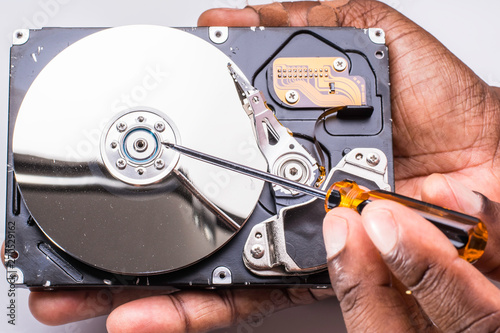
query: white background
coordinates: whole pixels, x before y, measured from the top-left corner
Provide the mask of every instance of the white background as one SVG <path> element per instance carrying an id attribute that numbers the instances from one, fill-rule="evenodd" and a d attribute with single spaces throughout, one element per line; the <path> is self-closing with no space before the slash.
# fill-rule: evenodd
<path id="1" fill-rule="evenodd" d="M 131 24 L 154 24 L 172 26 L 195 26 L 199 15 L 205 10 L 214 7 L 232 7 L 244 5 L 245 0 L 185 0 L 181 1 L 155 0 L 134 1 L 130 0 L 2 0 L 0 7 L 0 171 L 0 216 L 5 217 L 5 178 L 6 162 L 9 68 L 9 53 L 12 31 L 19 28 L 38 28 L 42 26 L 65 27 L 77 26 L 84 27 L 107 27 Z M 500 2 L 495 0 L 472 1 L 468 0 L 384 0 L 389 4 L 405 14 L 431 32 L 481 77 L 490 84 L 500 86 L 500 41 L 498 24 L 500 9 Z M 309 306 L 283 311 L 266 319 L 264 323 L 253 331 L 258 333 L 282 331 L 295 332 L 311 331 L 316 332 L 345 332 L 337 302 L 333 299 Z M 0 280 L 0 332 L 105 332 L 105 317 L 95 319 L 58 327 L 48 327 L 38 323 L 30 314 L 27 306 L 28 290 L 18 290 L 16 299 L 17 311 L 16 327 L 7 324 L 8 286 L 3 276 Z M 219 330 L 219 332 L 238 332 L 236 329 Z M 272 1 L 254 1 L 250 0 L 250 4 L 264 3 Z M 3 225 L 0 229 L 0 240 L 4 236 Z"/>

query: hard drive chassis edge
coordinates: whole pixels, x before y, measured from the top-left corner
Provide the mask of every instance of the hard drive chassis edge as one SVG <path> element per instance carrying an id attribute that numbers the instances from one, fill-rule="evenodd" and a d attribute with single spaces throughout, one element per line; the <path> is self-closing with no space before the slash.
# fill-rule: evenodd
<path id="1" fill-rule="evenodd" d="M 391 118 L 388 58 L 386 45 L 370 41 L 367 31 L 351 28 L 319 28 L 229 28 L 227 39 L 220 44 L 213 36 L 210 28 L 180 28 L 210 43 L 234 61 L 255 86 L 263 92 L 280 122 L 292 130 L 307 149 L 313 150 L 313 144 L 308 139 L 317 136 L 328 155 L 326 169 L 334 168 L 348 151 L 355 148 L 375 148 L 381 150 L 387 157 L 388 184 L 394 189 Z M 251 216 L 239 232 L 224 246 L 211 256 L 180 270 L 159 275 L 139 276 L 118 275 L 92 267 L 77 260 L 52 244 L 49 238 L 40 230 L 25 204 L 15 178 L 12 147 L 12 138 L 17 115 L 24 97 L 38 74 L 57 54 L 78 40 L 103 29 L 99 28 L 45 28 L 29 31 L 29 40 L 21 45 L 14 45 L 11 49 L 10 88 L 8 139 L 6 222 L 6 248 L 7 278 L 10 283 L 34 289 L 127 286 L 133 287 L 182 288 L 302 287 L 313 288 L 327 288 L 330 284 L 327 271 L 307 275 L 285 276 L 258 276 L 250 272 L 245 266 L 242 259 L 242 250 L 249 233 L 254 225 L 272 216 L 265 203 L 271 196 L 270 185 L 265 186 L 260 200 Z M 342 119 L 341 133 L 331 133 L 325 130 L 319 135 L 313 132 L 317 117 L 323 113 L 324 109 L 291 110 L 276 103 L 270 93 L 265 70 L 276 56 L 301 57 L 329 57 L 333 54 L 343 54 L 353 63 L 352 70 L 367 80 L 367 89 L 374 89 L 377 93 L 366 102 L 375 108 L 371 117 L 360 119 Z M 321 228 L 324 212 L 320 210 L 308 214 L 309 220 L 299 225 L 291 226 L 299 235 L 303 229 L 305 235 L 317 233 L 310 241 L 322 239 Z M 373 183 L 368 179 L 354 179 L 363 185 L 373 187 Z M 37 55 L 36 62 L 30 55 L 37 52 L 38 46 L 43 46 L 43 52 Z M 366 66 L 355 67 L 358 62 L 368 63 L 370 67 L 368 72 Z M 375 57 L 381 53 L 385 56 L 382 60 Z M 193 89 L 201 88 L 194 83 Z M 297 238 L 296 242 L 307 242 Z"/>

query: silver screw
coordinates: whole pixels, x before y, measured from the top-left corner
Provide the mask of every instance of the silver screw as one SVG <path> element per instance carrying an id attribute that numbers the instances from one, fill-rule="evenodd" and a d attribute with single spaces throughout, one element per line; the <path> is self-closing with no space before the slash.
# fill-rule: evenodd
<path id="1" fill-rule="evenodd" d="M 165 124 L 162 122 L 156 122 L 154 126 L 155 130 L 159 132 L 163 132 L 165 129 Z"/>
<path id="2" fill-rule="evenodd" d="M 378 154 L 374 153 L 369 153 L 367 157 L 366 158 L 367 163 L 371 166 L 377 166 L 380 162 L 380 158 Z"/>
<path id="3" fill-rule="evenodd" d="M 341 58 L 337 58 L 334 62 L 333 65 L 335 70 L 339 72 L 344 71 L 347 67 L 347 62 L 345 59 Z"/>
<path id="4" fill-rule="evenodd" d="M 139 116 L 137 119 L 138 122 L 144 122 L 145 118 L 143 116 Z"/>
<path id="5" fill-rule="evenodd" d="M 288 90 L 285 95 L 286 100 L 288 103 L 293 104 L 297 102 L 299 98 L 299 95 L 297 91 L 293 90 Z"/>
<path id="6" fill-rule="evenodd" d="M 116 165 L 119 169 L 123 169 L 125 168 L 127 164 L 125 160 L 121 158 L 116 161 Z"/>
<path id="7" fill-rule="evenodd" d="M 292 161 L 294 162 L 288 163 L 286 164 L 284 169 L 283 172 L 283 176 L 288 179 L 296 181 L 301 181 L 306 171 L 303 165 L 298 162 Z"/>
<path id="8" fill-rule="evenodd" d="M 254 244 L 256 245 L 253 245 L 250 252 L 251 252 L 252 256 L 256 259 L 262 258 L 265 252 L 264 248 L 259 244 Z"/>
<path id="9" fill-rule="evenodd" d="M 165 164 L 165 163 L 162 159 L 158 159 L 154 162 L 156 169 L 158 169 L 159 170 L 164 168 Z"/>
<path id="10" fill-rule="evenodd" d="M 119 122 L 116 126 L 116 127 L 119 132 L 122 132 L 126 130 L 127 128 L 127 124 L 124 122 Z"/>
<path id="11" fill-rule="evenodd" d="M 260 100 L 258 96 L 254 96 L 252 99 L 254 103 L 258 103 Z"/>

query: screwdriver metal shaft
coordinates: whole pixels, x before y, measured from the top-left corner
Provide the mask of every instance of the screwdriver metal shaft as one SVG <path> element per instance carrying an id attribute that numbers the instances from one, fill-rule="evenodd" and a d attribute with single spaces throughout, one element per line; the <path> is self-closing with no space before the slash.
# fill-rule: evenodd
<path id="1" fill-rule="evenodd" d="M 325 200 L 325 210 L 328 211 L 339 206 L 354 209 L 360 213 L 367 204 L 376 200 L 387 200 L 397 202 L 411 209 L 440 229 L 457 249 L 460 257 L 470 262 L 474 262 L 481 257 L 486 246 L 488 235 L 486 228 L 480 220 L 474 217 L 407 197 L 391 192 L 379 190 L 366 191 L 360 188 L 355 182 L 347 180 L 336 182 L 326 191 L 322 190 L 240 164 L 229 161 L 175 144 L 163 142 L 166 147 L 201 161 L 272 183 L 310 195 Z"/>
<path id="2" fill-rule="evenodd" d="M 182 146 L 170 143 L 162 142 L 165 146 L 180 153 L 201 161 L 224 168 L 265 181 L 304 193 L 324 200 L 328 193 L 316 188 L 293 181 L 276 175 L 226 160 L 210 155 Z"/>

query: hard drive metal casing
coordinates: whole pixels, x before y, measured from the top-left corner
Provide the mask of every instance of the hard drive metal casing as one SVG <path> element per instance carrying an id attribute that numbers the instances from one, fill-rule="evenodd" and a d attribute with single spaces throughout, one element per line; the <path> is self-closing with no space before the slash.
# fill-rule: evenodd
<path id="1" fill-rule="evenodd" d="M 380 34 L 371 29 L 336 28 L 221 28 L 223 37 L 212 28 L 180 28 L 185 32 L 196 36 L 210 43 L 228 56 L 266 97 L 268 103 L 281 123 L 292 131 L 299 142 L 310 151 L 314 151 L 314 139 L 319 142 L 326 156 L 325 167 L 327 171 L 334 169 L 349 151 L 358 148 L 372 148 L 380 150 L 387 158 L 387 184 L 394 189 L 388 53 Z M 282 287 L 297 286 L 323 288 L 329 286 L 329 279 L 326 271 L 303 275 L 273 276 L 258 276 L 246 268 L 242 258 L 242 251 L 253 227 L 276 213 L 268 209 L 268 203 L 272 198 L 270 186 L 266 185 L 260 200 L 251 216 L 241 230 L 226 244 L 214 254 L 185 268 L 170 273 L 141 276 L 114 274 L 80 262 L 53 244 L 49 238 L 41 231 L 26 205 L 16 182 L 12 146 L 13 133 L 21 103 L 32 83 L 43 68 L 59 53 L 75 42 L 104 29 L 98 28 L 45 28 L 26 32 L 30 35 L 25 43 L 12 46 L 11 53 L 8 162 L 7 166 L 6 241 L 7 278 L 10 282 L 34 289 L 46 289 L 66 287 L 129 286 L 147 286 L 183 288 L 198 288 L 263 286 Z M 370 114 L 337 115 L 317 126 L 317 120 L 325 111 L 325 107 L 292 108 L 278 99 L 272 88 L 271 66 L 277 58 L 307 58 L 344 56 L 350 64 L 350 74 L 362 76 L 366 82 L 366 105 L 374 107 Z M 307 244 L 322 244 L 321 225 L 325 211 L 316 210 L 304 215 L 304 221 L 290 225 L 289 239 L 296 251 L 298 260 L 310 251 L 312 256 L 317 255 L 315 247 Z M 368 187 L 377 187 L 372 180 L 360 176 L 356 181 Z M 193 85 L 193 93 L 204 85 L 197 80 Z M 341 170 L 337 170 L 336 180 L 342 180 L 345 175 Z M 39 47 L 43 47 L 43 52 L 39 52 Z"/>

